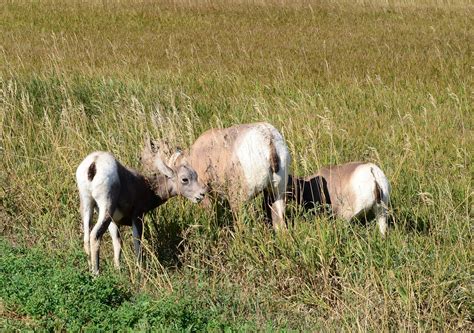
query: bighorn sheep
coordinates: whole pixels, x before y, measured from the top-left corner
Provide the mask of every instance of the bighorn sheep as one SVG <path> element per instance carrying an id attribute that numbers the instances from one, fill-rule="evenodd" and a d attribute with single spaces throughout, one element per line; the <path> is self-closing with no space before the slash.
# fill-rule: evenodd
<path id="1" fill-rule="evenodd" d="M 371 163 L 354 162 L 322 168 L 315 174 L 311 176 L 302 178 L 302 177 L 289 176 L 288 186 L 287 190 L 288 198 L 293 200 L 302 205 L 307 209 L 313 208 L 317 205 L 329 205 L 334 215 L 349 221 L 355 218 L 374 216 L 377 221 L 380 232 L 384 236 L 387 229 L 387 209 L 390 193 L 390 185 L 384 173 L 379 167 Z"/>
<path id="2" fill-rule="evenodd" d="M 287 185 L 288 173 L 291 159 L 285 140 L 276 128 L 266 122 L 243 124 L 221 129 L 211 129 L 203 133 L 190 148 L 187 159 L 197 172 L 201 181 L 208 185 L 215 194 L 228 200 L 232 210 L 236 212 L 242 203 L 263 192 L 266 216 L 271 217 L 275 230 L 285 226 L 284 218 L 285 208 L 285 190 Z"/>
<path id="3" fill-rule="evenodd" d="M 156 148 L 151 145 L 147 144 L 142 154 L 142 163 L 151 163 L 163 174 L 146 177 L 134 170 L 126 167 L 119 163 L 111 153 L 98 151 L 90 154 L 79 165 L 76 172 L 76 178 L 79 191 L 84 232 L 84 249 L 89 258 L 89 263 L 94 274 L 99 274 L 99 251 L 101 239 L 107 228 L 111 234 L 114 250 L 114 264 L 118 268 L 120 264 L 121 243 L 118 225 L 125 225 L 132 226 L 135 252 L 140 261 L 141 254 L 141 240 L 143 227 L 142 220 L 145 213 L 157 207 L 175 195 L 181 195 L 197 203 L 204 198 L 206 187 L 198 179 L 197 173 L 178 152 L 171 157 L 168 166 L 163 162 Z M 98 220 L 91 232 L 90 223 L 95 207 L 98 211 Z"/>

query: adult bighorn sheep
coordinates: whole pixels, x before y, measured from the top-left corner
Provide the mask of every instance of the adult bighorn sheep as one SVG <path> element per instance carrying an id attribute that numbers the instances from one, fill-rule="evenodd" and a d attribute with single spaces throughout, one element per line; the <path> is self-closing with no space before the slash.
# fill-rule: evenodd
<path id="1" fill-rule="evenodd" d="M 140 261 L 141 255 L 141 242 L 143 227 L 143 217 L 145 213 L 157 207 L 175 195 L 181 195 L 197 203 L 204 198 L 206 187 L 198 179 L 197 173 L 178 152 L 173 155 L 167 165 L 162 159 L 157 148 L 148 143 L 142 154 L 142 163 L 151 163 L 162 174 L 154 174 L 150 176 L 145 176 L 132 169 L 125 167 L 110 153 L 98 151 L 90 154 L 79 165 L 76 172 L 76 178 L 79 191 L 84 234 L 84 249 L 89 258 L 89 263 L 94 274 L 99 274 L 99 251 L 101 239 L 107 228 L 112 236 L 114 252 L 114 264 L 118 268 L 120 264 L 121 248 L 121 240 L 118 225 L 125 225 L 132 226 L 135 252 Z M 90 224 L 95 207 L 98 211 L 98 221 L 90 231 Z"/>
<path id="2" fill-rule="evenodd" d="M 287 192 L 289 199 L 294 200 L 306 209 L 317 208 L 318 205 L 328 205 L 335 216 L 349 221 L 355 218 L 368 217 L 375 217 L 380 231 L 383 236 L 387 233 L 387 210 L 390 194 L 390 185 L 383 171 L 376 164 L 359 162 L 349 163 L 322 168 L 316 174 L 306 177 L 289 176 Z"/>
<path id="3" fill-rule="evenodd" d="M 211 129 L 203 133 L 187 151 L 186 158 L 196 171 L 201 181 L 206 184 L 214 195 L 227 199 L 233 212 L 237 212 L 244 202 L 263 192 L 266 216 L 271 218 L 275 229 L 284 228 L 285 197 L 290 161 L 290 155 L 284 139 L 277 129 L 268 123 L 261 122 L 259 123 L 243 124 L 221 129 Z"/>

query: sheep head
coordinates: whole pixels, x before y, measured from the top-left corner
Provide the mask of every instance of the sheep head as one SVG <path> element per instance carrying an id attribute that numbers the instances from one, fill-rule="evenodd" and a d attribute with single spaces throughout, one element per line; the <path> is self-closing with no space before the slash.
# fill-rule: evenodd
<path id="1" fill-rule="evenodd" d="M 207 187 L 199 181 L 198 176 L 195 170 L 187 161 L 181 150 L 177 149 L 173 152 L 166 140 L 152 140 L 147 138 L 145 142 L 145 146 L 142 152 L 141 159 L 142 164 L 145 171 L 153 174 L 157 171 L 167 177 L 170 181 L 176 193 L 184 196 L 192 201 L 197 202 L 201 201 L 207 191 Z M 169 156 L 166 162 L 165 156 Z"/>

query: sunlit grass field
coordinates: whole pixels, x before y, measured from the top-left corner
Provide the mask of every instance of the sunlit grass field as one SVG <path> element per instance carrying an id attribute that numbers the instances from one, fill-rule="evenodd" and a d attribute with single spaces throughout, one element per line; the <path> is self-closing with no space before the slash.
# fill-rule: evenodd
<path id="1" fill-rule="evenodd" d="M 3 1 L 0 5 L 0 121 L 1 125 L 0 208 L 1 255 L 0 276 L 0 329 L 39 328 L 57 330 L 89 329 L 199 331 L 207 330 L 398 331 L 474 331 L 473 154 L 474 140 L 473 81 L 474 7 L 469 1 L 292 1 L 286 0 L 236 1 L 49 1 Z M 113 270 L 111 241 L 107 234 L 100 254 L 104 277 L 95 280 L 89 277 L 86 258 L 82 251 L 82 235 L 74 169 L 91 150 L 111 150 L 123 164 L 140 169 L 138 157 L 146 135 L 166 139 L 186 149 L 205 129 L 257 121 L 269 121 L 284 134 L 292 155 L 292 173 L 307 175 L 324 165 L 360 160 L 378 163 L 392 183 L 391 226 L 388 237 L 382 240 L 375 224 L 352 224 L 304 213 L 291 204 L 287 211 L 288 233 L 276 234 L 262 222 L 259 198 L 246 206 L 236 225 L 227 211 L 217 208 L 212 212 L 176 197 L 147 217 L 145 266 L 135 267 L 130 230 L 123 228 L 125 254 L 121 272 Z"/>

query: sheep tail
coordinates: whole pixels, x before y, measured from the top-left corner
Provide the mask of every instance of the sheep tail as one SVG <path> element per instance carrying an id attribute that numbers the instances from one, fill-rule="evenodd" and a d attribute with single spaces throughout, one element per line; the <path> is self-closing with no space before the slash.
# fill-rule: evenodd
<path id="1" fill-rule="evenodd" d="M 376 203 L 380 204 L 382 201 L 383 192 L 382 191 L 379 184 L 378 184 L 377 180 L 374 180 L 375 184 L 374 194 Z"/>
<path id="2" fill-rule="evenodd" d="M 97 172 L 96 165 L 95 161 L 93 162 L 92 162 L 88 169 L 87 176 L 89 181 L 92 181 Z"/>
<path id="3" fill-rule="evenodd" d="M 272 138 L 270 138 L 270 145 L 269 143 L 270 149 L 270 166 L 271 170 L 273 173 L 277 173 L 280 169 L 280 164 L 279 157 L 277 153 L 275 145 Z"/>
<path id="4" fill-rule="evenodd" d="M 385 188 L 386 180 L 384 183 L 385 176 L 381 170 L 379 168 L 375 167 L 371 167 L 371 172 L 374 178 L 375 187 L 374 190 L 374 194 L 376 202 L 379 204 L 385 201 L 384 198 L 388 198 L 388 193 L 389 189 Z"/>

